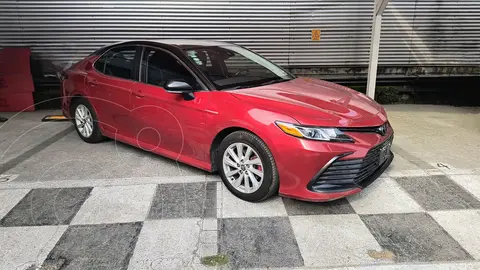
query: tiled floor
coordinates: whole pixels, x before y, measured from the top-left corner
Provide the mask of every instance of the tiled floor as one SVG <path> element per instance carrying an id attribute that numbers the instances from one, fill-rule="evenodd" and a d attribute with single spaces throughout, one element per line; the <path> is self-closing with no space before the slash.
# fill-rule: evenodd
<path id="1" fill-rule="evenodd" d="M 63 262 L 63 269 L 124 269 L 130 260 L 133 252 L 133 248 L 136 244 L 140 232 L 143 224 L 140 222 L 135 223 L 120 223 L 108 224 L 86 225 L 73 225 L 69 227 L 48 255 L 46 263 L 49 264 L 59 262 Z"/>
<path id="2" fill-rule="evenodd" d="M 221 218 L 237 218 L 248 217 L 281 216 L 288 216 L 285 208 L 280 197 L 274 197 L 259 204 L 247 202 L 239 199 L 229 192 L 228 188 L 222 188 L 220 193 L 221 213 Z"/>
<path id="3" fill-rule="evenodd" d="M 89 197 L 85 202 L 80 210 L 76 215 L 71 224 L 92 224 L 111 223 L 144 221 L 148 213 L 148 209 L 152 201 L 155 191 L 156 185 L 139 185 L 137 186 L 126 186 L 100 187 L 94 188 Z"/>
<path id="4" fill-rule="evenodd" d="M 407 214 L 392 214 L 370 215 L 361 216 L 363 221 L 382 247 L 394 253 L 395 255 L 395 261 L 404 262 L 444 261 L 467 260 L 473 259 L 453 238 L 444 231 L 440 225 L 436 224 L 432 217 L 427 213 L 409 213 Z"/>
<path id="5" fill-rule="evenodd" d="M 445 211 L 431 212 L 430 214 L 435 220 L 439 224 L 470 253 L 475 259 L 480 260 L 480 231 L 478 228 L 480 225 L 480 210 L 464 210 L 462 211 Z"/>
<path id="6" fill-rule="evenodd" d="M 301 255 L 288 217 L 261 217 L 247 218 L 229 218 L 220 220 L 221 224 L 221 234 L 219 243 L 220 253 L 226 254 L 231 259 L 230 266 L 235 268 L 240 267 L 250 268 L 257 267 L 294 267 L 303 265 L 303 260 Z"/>
<path id="7" fill-rule="evenodd" d="M 396 180 L 422 207 L 428 211 L 436 210 L 463 209 L 480 208 L 480 201 L 467 191 L 465 190 L 445 175 L 437 175 L 439 176 L 419 177 L 403 177 Z"/>
<path id="8" fill-rule="evenodd" d="M 239 200 L 218 182 L 218 177 L 212 177 L 206 182 L 155 184 L 143 184 L 120 186 L 37 189 L 0 189 L 0 241 L 2 248 L 0 255 L 0 269 L 26 269 L 32 265 L 57 266 L 63 269 L 155 269 L 202 268 L 201 257 L 223 253 L 229 259 L 226 268 L 375 266 L 408 263 L 473 262 L 480 259 L 480 204 L 478 197 L 478 185 L 465 181 L 469 176 L 432 175 L 391 178 L 380 178 L 360 194 L 328 203 L 311 203 L 276 197 L 261 203 L 250 203 Z"/>
<path id="9" fill-rule="evenodd" d="M 149 267 L 156 269 L 176 269 L 192 265 L 194 259 L 193 255 L 198 246 L 201 218 L 183 218 L 181 219 L 171 219 L 151 220 L 145 221 L 136 246 L 135 251 L 129 265 L 129 269 L 150 269 Z"/>
<path id="10" fill-rule="evenodd" d="M 301 216 L 289 217 L 299 246 L 305 261 L 305 265 L 310 267 L 319 266 L 336 266 L 349 265 L 370 264 L 378 262 L 367 254 L 369 250 L 380 250 L 380 246 L 359 217 L 358 215 L 352 214 L 350 215 L 319 215 Z"/>
<path id="11" fill-rule="evenodd" d="M 69 227 L 65 225 L 59 226 L 38 226 L 16 227 L 0 227 L 0 241 L 1 245 L 0 260 L 0 269 L 4 270 L 19 269 L 27 269 L 33 265 L 41 265 L 49 253 L 56 245 L 60 238 Z"/>
<path id="12" fill-rule="evenodd" d="M 393 178 L 381 178 L 374 182 L 366 189 L 364 191 L 349 197 L 348 200 L 357 214 L 371 214 L 394 213 L 399 213 L 418 212 L 423 211 L 422 207 L 401 188 Z"/>
<path id="13" fill-rule="evenodd" d="M 480 201 L 480 175 L 453 175 L 451 176 L 450 176 L 456 183 L 464 188 L 479 199 Z"/>
<path id="14" fill-rule="evenodd" d="M 341 214 L 354 214 L 355 211 L 346 199 L 341 199 L 329 202 L 326 202 L 321 204 L 309 202 L 305 202 L 287 198 L 283 198 L 283 203 L 289 216 L 306 215 L 318 215 Z"/>
<path id="15" fill-rule="evenodd" d="M 17 189 L 13 190 L 0 190 L 0 196 L 1 200 L 0 207 L 0 218 L 3 218 L 22 198 L 30 191 L 27 189 Z"/>
<path id="16" fill-rule="evenodd" d="M 151 205 L 150 212 L 148 216 L 149 219 L 187 218 L 204 217 L 216 217 L 216 190 L 217 188 L 215 183 L 186 183 L 184 184 L 170 184 L 160 185 L 157 187 L 155 196 Z"/>
<path id="17" fill-rule="evenodd" d="M 17 204 L 13 208 L 10 212 L 6 214 L 0 222 L 1 226 L 9 227 L 16 226 L 31 226 L 54 225 L 68 225 L 87 198 L 93 188 L 72 188 L 68 189 L 36 189 L 32 190 Z"/>

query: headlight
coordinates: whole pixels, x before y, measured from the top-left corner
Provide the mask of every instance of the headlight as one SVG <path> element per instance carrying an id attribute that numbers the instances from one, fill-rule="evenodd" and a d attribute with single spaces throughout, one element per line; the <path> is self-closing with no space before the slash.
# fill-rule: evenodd
<path id="1" fill-rule="evenodd" d="M 276 121 L 276 125 L 285 133 L 296 137 L 314 140 L 324 141 L 341 142 L 354 142 L 353 139 L 336 128 L 311 127 L 298 125 L 284 122 Z"/>

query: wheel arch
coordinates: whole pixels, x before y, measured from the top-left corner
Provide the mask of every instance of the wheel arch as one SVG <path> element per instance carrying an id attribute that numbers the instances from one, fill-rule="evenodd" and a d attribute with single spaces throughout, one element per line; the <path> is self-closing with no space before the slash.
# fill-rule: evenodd
<path id="1" fill-rule="evenodd" d="M 73 109 L 74 109 L 73 106 L 77 100 L 84 99 L 86 98 L 83 95 L 79 94 L 74 94 L 70 99 L 69 108 L 69 112 L 72 117 L 73 117 L 74 114 Z"/>
<path id="2" fill-rule="evenodd" d="M 69 107 L 68 112 L 70 113 L 70 117 L 72 120 L 75 116 L 75 114 L 73 106 L 74 105 L 76 101 L 83 99 L 85 100 L 91 105 L 92 109 L 97 117 L 97 120 L 99 120 L 98 118 L 98 114 L 96 109 L 87 97 L 87 96 L 77 93 L 73 95 L 72 95 L 70 99 Z M 101 126 L 100 124 L 100 129 L 103 130 L 102 124 Z"/>
<path id="3" fill-rule="evenodd" d="M 214 138 L 211 144 L 210 151 L 211 167 L 211 171 L 215 173 L 218 169 L 216 162 L 217 152 L 217 150 L 224 138 L 228 136 L 230 134 L 237 131 L 246 131 L 251 133 L 261 138 L 259 135 L 254 132 L 246 128 L 238 126 L 233 126 L 222 129 L 219 133 L 218 131 L 217 135 Z"/>

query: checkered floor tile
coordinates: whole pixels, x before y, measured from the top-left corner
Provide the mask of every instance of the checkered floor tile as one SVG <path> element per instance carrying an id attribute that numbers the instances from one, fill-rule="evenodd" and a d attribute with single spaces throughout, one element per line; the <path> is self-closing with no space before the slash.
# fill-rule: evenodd
<path id="1" fill-rule="evenodd" d="M 326 203 L 312 203 L 277 197 L 258 203 L 249 203 L 236 198 L 219 182 L 202 182 L 171 184 L 143 184 L 120 186 L 30 189 L 0 189 L 0 269 L 34 269 L 43 265 L 47 269 L 158 269 L 209 268 L 203 264 L 205 256 L 225 255 L 226 268 L 303 267 L 386 266 L 413 263 L 477 263 L 480 258 L 480 207 L 478 176 L 458 175 L 403 176 L 394 178 L 382 177 L 361 193 L 348 198 Z"/>
<path id="2" fill-rule="evenodd" d="M 410 213 L 401 215 L 395 214 L 367 215 L 361 217 L 363 221 L 373 234 L 381 246 L 395 254 L 395 260 L 401 262 L 412 262 L 451 260 L 468 260 L 472 258 L 453 238 L 444 231 L 440 225 L 436 224 L 432 217 L 425 213 Z"/>

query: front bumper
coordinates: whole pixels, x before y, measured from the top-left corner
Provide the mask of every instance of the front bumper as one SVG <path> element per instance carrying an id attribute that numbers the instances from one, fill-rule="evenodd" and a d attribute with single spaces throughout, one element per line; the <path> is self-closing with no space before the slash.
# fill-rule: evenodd
<path id="1" fill-rule="evenodd" d="M 342 153 L 337 153 L 324 162 L 322 167 L 318 169 L 307 179 L 302 181 L 302 183 L 296 182 L 295 188 L 282 188 L 282 179 L 281 177 L 280 193 L 282 196 L 295 198 L 300 200 L 313 201 L 329 201 L 339 199 L 359 192 L 373 182 L 386 170 L 393 160 L 394 156 L 389 147 L 393 140 L 393 132 L 378 141 L 367 149 L 361 148 L 357 149 L 353 148 Z M 322 153 L 322 156 L 331 155 L 331 153 Z M 354 146 L 354 143 L 349 146 Z"/>
<path id="2" fill-rule="evenodd" d="M 393 135 L 385 141 L 369 150 L 366 156 L 362 158 L 341 160 L 339 159 L 345 156 L 348 158 L 348 153 L 335 157 L 320 170 L 312 179 L 307 186 L 308 190 L 315 192 L 323 192 L 327 193 L 334 192 L 341 192 L 357 188 L 364 188 L 373 182 L 389 166 L 393 159 L 393 153 L 389 150 L 393 140 Z"/>

